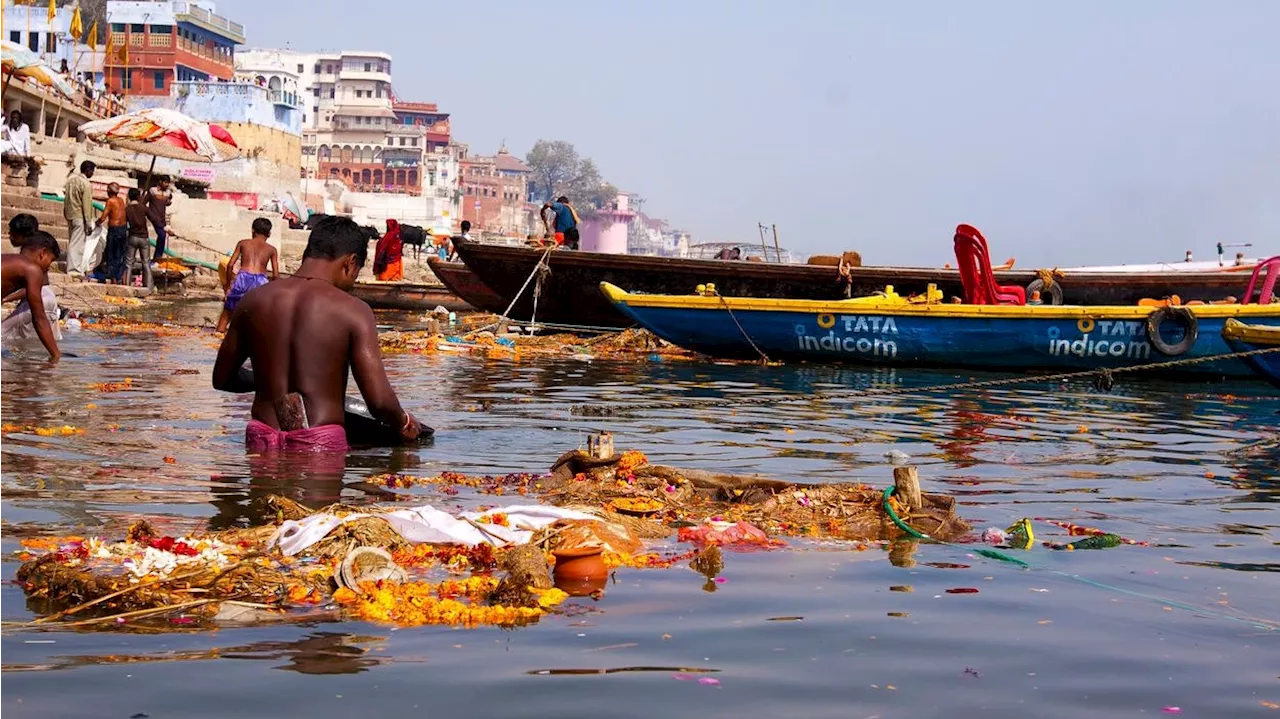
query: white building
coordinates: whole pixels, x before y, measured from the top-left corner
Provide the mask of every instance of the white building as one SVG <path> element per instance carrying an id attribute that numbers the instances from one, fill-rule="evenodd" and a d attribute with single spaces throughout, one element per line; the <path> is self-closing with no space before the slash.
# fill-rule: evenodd
<path id="1" fill-rule="evenodd" d="M 284 52 L 276 50 L 257 50 L 251 49 L 238 52 L 235 57 L 235 79 L 240 82 L 251 83 L 266 88 L 270 100 L 303 110 L 304 101 L 300 93 L 301 64 Z M 303 122 L 305 124 L 305 109 Z"/>
<path id="2" fill-rule="evenodd" d="M 10 41 L 28 48 L 40 55 L 56 70 L 60 69 L 62 61 L 66 62 L 73 75 L 94 84 L 101 80 L 105 49 L 101 43 L 96 52 L 70 35 L 69 30 L 74 11 L 72 7 L 58 7 L 53 22 L 48 22 L 47 3 L 20 6 L 5 2 L 3 9 L 4 38 Z M 90 30 L 90 23 L 82 21 L 84 34 Z"/>

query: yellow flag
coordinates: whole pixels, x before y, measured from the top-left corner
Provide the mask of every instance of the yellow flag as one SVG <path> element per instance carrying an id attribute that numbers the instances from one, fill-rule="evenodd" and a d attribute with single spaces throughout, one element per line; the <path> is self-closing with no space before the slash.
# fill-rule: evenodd
<path id="1" fill-rule="evenodd" d="M 117 53 L 117 58 L 121 64 L 128 65 L 129 60 L 128 45 L 126 44 L 122 44 Z"/>
<path id="2" fill-rule="evenodd" d="M 49 0 L 47 18 L 52 30 L 52 24 L 55 20 L 57 14 L 55 0 Z"/>
<path id="3" fill-rule="evenodd" d="M 80 8 L 77 6 L 74 10 L 69 29 L 69 34 L 74 38 L 78 40 L 82 36 L 84 31 L 82 23 Z"/>
<path id="4" fill-rule="evenodd" d="M 97 48 L 98 25 L 96 19 L 91 26 L 86 39 L 86 42 L 90 48 L 91 52 L 96 52 Z"/>

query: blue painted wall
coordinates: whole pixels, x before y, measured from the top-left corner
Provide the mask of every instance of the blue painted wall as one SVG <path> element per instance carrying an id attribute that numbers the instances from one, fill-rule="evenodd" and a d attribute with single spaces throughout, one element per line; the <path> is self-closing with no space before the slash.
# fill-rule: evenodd
<path id="1" fill-rule="evenodd" d="M 130 108 L 165 107 L 174 109 L 204 122 L 233 122 L 250 123 L 300 136 L 302 120 L 300 108 L 273 102 L 267 89 L 251 83 L 201 82 L 174 82 L 169 96 L 151 97 L 139 96 L 128 98 Z"/>

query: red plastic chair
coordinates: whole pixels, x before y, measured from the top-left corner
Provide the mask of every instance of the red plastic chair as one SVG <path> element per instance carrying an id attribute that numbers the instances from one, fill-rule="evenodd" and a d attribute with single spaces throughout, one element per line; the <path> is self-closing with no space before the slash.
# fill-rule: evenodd
<path id="1" fill-rule="evenodd" d="M 1242 300 L 1242 304 L 1255 304 L 1266 305 L 1271 304 L 1277 282 L 1280 277 L 1280 256 L 1274 256 L 1259 263 L 1253 272 Z M 1259 289 L 1259 296 L 1256 304 L 1253 300 L 1255 289 Z M 1257 287 L 1260 279 L 1263 280 L 1261 287 Z"/>
<path id="2" fill-rule="evenodd" d="M 968 304 L 987 304 L 1026 305 L 1025 290 L 1020 286 L 997 286 L 991 266 L 989 250 L 985 239 L 977 229 L 969 225 L 962 224 L 957 227 L 954 239 L 955 250 L 964 293 L 964 301 Z"/>

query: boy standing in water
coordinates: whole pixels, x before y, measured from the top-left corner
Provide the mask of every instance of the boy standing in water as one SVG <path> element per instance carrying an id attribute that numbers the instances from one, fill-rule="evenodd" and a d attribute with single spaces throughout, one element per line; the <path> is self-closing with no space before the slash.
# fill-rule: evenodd
<path id="1" fill-rule="evenodd" d="M 3 274 L 0 292 L 5 301 L 19 300 L 18 306 L 3 322 L 2 337 L 5 342 L 24 339 L 33 335 L 39 338 L 53 360 L 58 360 L 62 355 L 57 343 L 59 333 L 57 328 L 58 310 L 52 288 L 45 286 L 47 269 L 60 257 L 60 250 L 54 238 L 46 232 L 38 231 L 27 237 L 19 253 L 5 253 L 2 260 Z"/>
<path id="2" fill-rule="evenodd" d="M 252 224 L 252 237 L 238 243 L 227 265 L 227 270 L 232 279 L 226 293 L 224 307 L 218 322 L 217 331 L 222 332 L 226 330 L 230 322 L 231 314 L 247 292 L 269 282 L 266 272 L 269 263 L 271 272 L 270 280 L 278 279 L 277 252 L 268 242 L 272 228 L 271 222 L 264 218 L 257 218 Z M 241 263 L 239 273 L 234 268 L 238 259 Z"/>

